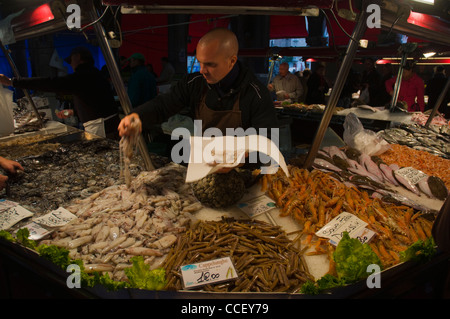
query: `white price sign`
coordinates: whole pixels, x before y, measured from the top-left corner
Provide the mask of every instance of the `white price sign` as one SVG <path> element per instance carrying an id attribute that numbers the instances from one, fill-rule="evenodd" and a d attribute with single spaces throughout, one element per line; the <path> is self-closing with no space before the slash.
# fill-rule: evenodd
<path id="1" fill-rule="evenodd" d="M 417 184 L 419 181 L 426 177 L 428 177 L 428 175 L 419 170 L 416 169 L 412 167 L 404 167 L 395 171 L 395 172 L 403 177 L 407 180 L 413 185 Z"/>
<path id="2" fill-rule="evenodd" d="M 181 271 L 183 282 L 184 287 L 187 289 L 196 287 L 208 284 L 213 284 L 225 281 L 232 280 L 236 279 L 238 276 L 230 257 L 219 258 L 219 259 L 181 266 Z"/>
<path id="3" fill-rule="evenodd" d="M 51 227 L 58 227 L 63 226 L 70 222 L 72 220 L 77 218 L 77 216 L 73 214 L 64 208 L 63 207 L 59 207 L 59 208 L 41 217 L 34 220 L 34 222 L 35 222 L 44 226 Z"/>
<path id="4" fill-rule="evenodd" d="M 343 212 L 337 216 L 327 224 L 315 233 L 319 237 L 328 238 L 333 245 L 337 245 L 341 239 L 344 232 L 348 232 L 350 237 L 359 239 L 363 243 L 368 242 L 376 233 L 369 229 L 365 228 L 367 225 L 367 223 L 352 214 L 347 212 Z"/>
<path id="5" fill-rule="evenodd" d="M 276 207 L 275 203 L 272 199 L 265 195 L 262 195 L 257 197 L 244 201 L 246 202 L 240 202 L 237 204 L 238 208 L 239 208 L 251 218 L 271 210 Z"/>

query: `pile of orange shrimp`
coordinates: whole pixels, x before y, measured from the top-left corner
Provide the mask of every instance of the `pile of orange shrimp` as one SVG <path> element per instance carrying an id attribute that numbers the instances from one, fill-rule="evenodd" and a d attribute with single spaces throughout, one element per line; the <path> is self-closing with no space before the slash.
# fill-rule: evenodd
<path id="1" fill-rule="evenodd" d="M 332 219 L 344 211 L 351 213 L 367 223 L 367 227 L 378 234 L 372 238 L 369 244 L 380 259 L 385 268 L 392 266 L 400 262 L 400 252 L 404 251 L 412 244 L 420 239 L 425 240 L 430 237 L 433 222 L 423 217 L 420 212 L 415 212 L 413 208 L 406 206 L 383 202 L 377 198 L 371 198 L 366 191 L 360 190 L 354 187 L 349 187 L 336 179 L 329 173 L 318 170 L 309 170 L 290 165 L 289 169 L 290 177 L 287 177 L 281 169 L 275 174 L 261 177 L 262 189 L 275 201 L 281 216 L 290 216 L 304 227 L 301 232 L 303 246 L 312 248 L 307 254 L 328 254 L 330 262 L 330 273 L 333 273 L 334 266 L 332 256 L 335 248 L 323 238 L 319 238 L 314 234 Z"/>
<path id="2" fill-rule="evenodd" d="M 439 177 L 445 184 L 448 189 L 450 189 L 450 160 L 443 158 L 421 150 L 416 150 L 405 145 L 391 144 L 391 149 L 378 156 L 380 158 L 387 164 L 396 164 L 402 167 L 412 167 L 421 171 L 428 175 Z"/>

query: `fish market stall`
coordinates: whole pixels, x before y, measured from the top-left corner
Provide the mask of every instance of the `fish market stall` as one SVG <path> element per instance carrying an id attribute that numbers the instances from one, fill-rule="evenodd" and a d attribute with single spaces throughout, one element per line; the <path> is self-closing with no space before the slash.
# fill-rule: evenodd
<path id="1" fill-rule="evenodd" d="M 172 163 L 162 163 L 156 170 L 144 171 L 138 157 L 130 157 L 121 146 L 102 139 L 90 141 L 80 139 L 40 155 L 24 158 L 30 169 L 13 181 L 2 211 L 24 213 L 19 221 L 9 220 L 7 229 L 13 233 L 0 239 L 0 292 L 7 297 L 34 296 L 93 298 L 174 298 L 181 299 L 208 298 L 243 298 L 303 299 L 313 297 L 302 289 L 308 286 L 314 293 L 324 276 L 330 286 L 318 292 L 322 298 L 399 297 L 415 291 L 440 296 L 448 269 L 448 255 L 438 252 L 426 264 L 411 260 L 403 261 L 403 254 L 418 240 L 428 240 L 434 216 L 429 210 L 437 210 L 441 199 L 430 198 L 427 202 L 437 205 L 432 207 L 413 206 L 390 190 L 394 187 L 349 176 L 369 173 L 370 162 L 342 164 L 335 156 L 343 155 L 332 148 L 324 150 L 323 156 L 348 167 L 344 170 L 319 161 L 313 163 L 321 166 L 308 169 L 289 165 L 289 174 L 281 170 L 272 174 L 252 172 L 249 185 L 233 173 L 232 185 L 221 186 L 215 195 L 221 203 L 230 195 L 238 204 L 217 206 L 202 204 L 195 185 L 185 184 L 186 167 Z M 213 278 L 201 274 L 202 285 L 193 287 L 193 280 L 183 280 L 197 267 L 219 267 L 224 264 L 219 273 L 229 281 L 207 283 Z M 382 286 L 370 289 L 360 272 L 369 264 L 380 265 Z M 341 217 L 346 230 L 353 230 L 355 223 L 359 226 L 351 238 L 342 233 L 330 232 L 325 227 Z M 69 281 L 68 266 L 82 268 L 82 286 Z M 357 271 L 345 259 L 350 257 L 365 261 Z M 201 189 L 208 195 L 215 184 L 210 179 Z M 392 196 L 396 201 L 387 203 L 382 196 Z M 339 243 L 346 243 L 351 249 L 339 249 Z M 128 175 L 122 175 L 123 169 L 128 169 Z M 121 166 L 127 158 L 132 162 Z M 241 191 L 225 191 L 225 187 Z"/>

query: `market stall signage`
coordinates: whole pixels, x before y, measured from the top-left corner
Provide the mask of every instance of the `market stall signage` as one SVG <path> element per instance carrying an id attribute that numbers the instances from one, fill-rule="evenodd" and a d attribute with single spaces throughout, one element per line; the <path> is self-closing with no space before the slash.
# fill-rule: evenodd
<path id="1" fill-rule="evenodd" d="M 348 232 L 351 238 L 356 238 L 363 243 L 368 242 L 376 233 L 371 230 L 366 228 L 368 224 L 354 215 L 347 212 L 343 212 L 337 216 L 328 223 L 318 231 L 316 233 L 317 237 L 322 237 L 330 239 L 330 244 L 337 245 L 341 239 L 344 232 Z"/>
<path id="2" fill-rule="evenodd" d="M 218 259 L 192 264 L 181 266 L 181 271 L 183 282 L 184 288 L 188 289 L 208 284 L 215 284 L 221 282 L 232 280 L 236 279 L 238 276 L 235 268 L 232 262 L 230 257 L 226 257 Z"/>

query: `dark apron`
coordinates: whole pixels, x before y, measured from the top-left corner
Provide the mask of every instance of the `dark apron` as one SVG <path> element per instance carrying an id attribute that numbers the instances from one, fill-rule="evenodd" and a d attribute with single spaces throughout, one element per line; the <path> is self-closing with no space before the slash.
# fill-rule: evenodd
<path id="1" fill-rule="evenodd" d="M 226 128 L 237 128 L 242 126 L 241 112 L 239 106 L 239 94 L 233 106 L 232 110 L 216 111 L 212 110 L 205 104 L 206 94 L 204 94 L 202 98 L 198 107 L 195 112 L 195 118 L 198 120 L 202 120 L 202 134 L 206 129 L 214 127 L 220 129 L 224 137 L 226 134 Z"/>

